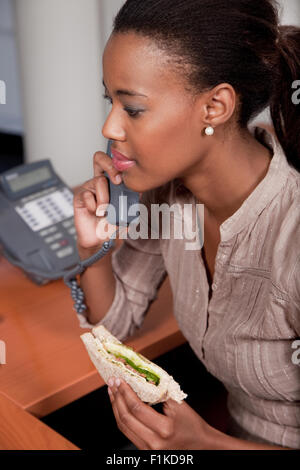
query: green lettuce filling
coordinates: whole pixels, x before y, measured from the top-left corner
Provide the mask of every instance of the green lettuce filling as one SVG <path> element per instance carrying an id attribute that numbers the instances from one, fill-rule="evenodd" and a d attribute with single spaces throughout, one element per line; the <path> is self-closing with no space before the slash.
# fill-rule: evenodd
<path id="1" fill-rule="evenodd" d="M 129 365 L 138 372 L 143 374 L 147 377 L 144 378 L 149 382 L 150 381 L 154 382 L 156 386 L 158 386 L 160 381 L 160 379 L 157 375 L 150 371 L 137 366 L 135 363 L 126 357 L 122 355 L 114 353 L 113 354 L 110 350 L 109 352 L 112 354 L 117 358 L 121 358 L 125 360 L 128 365 Z"/>

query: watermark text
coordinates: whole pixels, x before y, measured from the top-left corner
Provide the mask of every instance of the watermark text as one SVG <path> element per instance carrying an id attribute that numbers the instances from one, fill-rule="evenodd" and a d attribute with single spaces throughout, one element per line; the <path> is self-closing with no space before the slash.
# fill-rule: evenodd
<path id="1" fill-rule="evenodd" d="M 2 80 L 0 80 L 0 104 L 6 104 L 6 83 Z"/>
<path id="2" fill-rule="evenodd" d="M 293 104 L 298 105 L 300 104 L 300 80 L 295 80 L 292 85 L 292 88 L 297 90 L 292 94 L 292 100 Z"/>
<path id="3" fill-rule="evenodd" d="M 291 346 L 295 350 L 292 355 L 292 363 L 295 365 L 300 365 L 300 339 L 293 341 L 293 342 Z"/>
<path id="4" fill-rule="evenodd" d="M 103 204 L 99 206 L 97 212 L 102 213 L 103 217 L 99 221 L 97 225 L 96 232 L 99 239 L 112 238 L 120 238 L 124 239 L 129 238 L 135 240 L 139 238 L 144 239 L 174 239 L 185 240 L 185 250 L 201 250 L 204 243 L 204 204 L 183 204 L 175 203 L 171 205 L 166 203 L 160 204 L 151 204 L 150 211 L 151 215 L 149 219 L 149 208 L 145 205 L 141 203 L 137 203 L 127 206 L 127 196 L 121 196 L 119 199 L 119 210 L 112 204 Z M 128 230 L 119 231 L 118 233 L 112 229 L 117 225 L 125 226 L 128 225 Z"/>

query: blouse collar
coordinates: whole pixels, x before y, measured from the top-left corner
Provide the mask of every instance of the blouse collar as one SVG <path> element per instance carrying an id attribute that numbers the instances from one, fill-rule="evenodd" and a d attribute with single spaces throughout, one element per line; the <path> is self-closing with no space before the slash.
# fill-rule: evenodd
<path id="1" fill-rule="evenodd" d="M 265 128 L 255 126 L 249 129 L 253 135 L 260 135 L 260 137 L 273 151 L 273 155 L 267 173 L 261 182 L 260 182 L 235 213 L 223 222 L 220 228 L 221 241 L 227 241 L 240 232 L 248 225 L 259 216 L 259 215 L 280 191 L 285 183 L 290 169 L 291 168 L 287 160 L 283 150 L 275 136 Z"/>

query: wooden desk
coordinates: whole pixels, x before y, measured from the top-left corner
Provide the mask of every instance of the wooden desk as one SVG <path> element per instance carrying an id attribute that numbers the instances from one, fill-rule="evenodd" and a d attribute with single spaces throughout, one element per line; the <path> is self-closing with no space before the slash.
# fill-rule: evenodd
<path id="1" fill-rule="evenodd" d="M 0 339 L 6 342 L 6 365 L 0 365 L 0 390 L 23 409 L 38 417 L 42 417 L 101 387 L 104 383 L 91 362 L 80 337 L 81 334 L 89 330 L 80 328 L 76 314 L 73 310 L 69 288 L 60 280 L 41 286 L 35 285 L 17 268 L 8 263 L 4 258 L 0 258 Z M 172 312 L 172 296 L 168 277 L 160 288 L 158 298 L 151 306 L 142 328 L 128 343 L 138 351 L 152 359 L 182 344 L 186 341 L 179 329 Z"/>
<path id="2" fill-rule="evenodd" d="M 0 393 L 0 450 L 80 450 L 79 448 L 29 413 L 25 411 L 19 406 L 8 398 L 4 394 Z"/>

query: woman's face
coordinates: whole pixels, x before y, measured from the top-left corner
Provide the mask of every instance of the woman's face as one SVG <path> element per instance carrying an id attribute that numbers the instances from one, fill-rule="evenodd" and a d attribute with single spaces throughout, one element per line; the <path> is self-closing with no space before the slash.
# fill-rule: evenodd
<path id="1" fill-rule="evenodd" d="M 176 178 L 187 178 L 194 175 L 202 155 L 206 150 L 207 143 L 205 143 L 201 132 L 205 126 L 201 119 L 199 112 L 199 102 L 197 97 L 197 105 L 191 96 L 184 88 L 179 76 L 167 62 L 167 56 L 150 41 L 133 33 L 111 36 L 106 46 L 103 57 L 103 78 L 106 88 L 106 93 L 112 101 L 112 107 L 104 125 L 102 131 L 105 138 L 114 140 L 113 147 L 129 158 L 137 161 L 135 165 L 122 172 L 124 182 L 132 191 L 143 192 L 158 187 Z M 137 96 L 130 96 L 124 93 L 117 93 L 117 90 L 128 90 L 134 92 Z"/>

